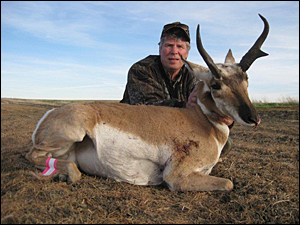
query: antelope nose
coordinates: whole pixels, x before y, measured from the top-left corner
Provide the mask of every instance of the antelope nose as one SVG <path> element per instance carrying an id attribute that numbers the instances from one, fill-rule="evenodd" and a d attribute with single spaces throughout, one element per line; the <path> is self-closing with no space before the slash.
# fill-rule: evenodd
<path id="1" fill-rule="evenodd" d="M 259 120 L 260 119 L 256 118 L 249 117 L 248 120 L 250 123 L 255 123 L 253 124 L 258 125 Z"/>

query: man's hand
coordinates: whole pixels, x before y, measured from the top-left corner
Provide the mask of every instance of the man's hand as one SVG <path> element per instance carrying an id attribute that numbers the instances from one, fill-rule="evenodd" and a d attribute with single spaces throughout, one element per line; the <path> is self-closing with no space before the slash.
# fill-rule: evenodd
<path id="1" fill-rule="evenodd" d="M 220 121 L 224 123 L 228 126 L 234 125 L 233 124 L 234 121 L 231 119 L 227 117 L 219 117 L 219 121 Z"/>
<path id="2" fill-rule="evenodd" d="M 196 86 L 191 93 L 186 104 L 186 108 L 188 108 L 195 107 L 197 104 L 198 85 L 196 85 Z M 227 117 L 222 117 L 215 113 L 212 113 L 212 116 L 217 120 L 226 124 L 227 126 L 232 127 L 234 122 L 233 120 Z"/>
<path id="3" fill-rule="evenodd" d="M 227 117 L 223 117 L 214 112 L 212 112 L 211 115 L 212 118 L 219 121 L 220 122 L 224 123 L 228 126 L 232 126 L 234 122 L 233 120 Z"/>
<path id="4" fill-rule="evenodd" d="M 197 99 L 198 89 L 198 85 L 196 85 L 196 86 L 191 93 L 188 99 L 188 102 L 186 104 L 186 108 L 188 108 L 195 107 L 197 104 Z"/>

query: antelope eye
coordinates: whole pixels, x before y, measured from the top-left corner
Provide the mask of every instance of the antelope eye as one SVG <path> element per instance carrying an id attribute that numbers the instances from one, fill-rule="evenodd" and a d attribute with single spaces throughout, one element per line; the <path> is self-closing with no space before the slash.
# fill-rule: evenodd
<path id="1" fill-rule="evenodd" d="M 211 88 L 215 90 L 220 90 L 221 88 L 222 87 L 218 84 L 215 84 L 211 85 Z"/>

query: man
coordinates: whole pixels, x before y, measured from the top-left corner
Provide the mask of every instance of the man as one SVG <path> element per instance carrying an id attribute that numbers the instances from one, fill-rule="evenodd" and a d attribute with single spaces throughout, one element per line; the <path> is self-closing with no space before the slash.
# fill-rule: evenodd
<path id="1" fill-rule="evenodd" d="M 188 26 L 179 22 L 164 25 L 159 46 L 159 55 L 150 55 L 136 63 L 131 67 L 128 73 L 128 79 L 125 91 L 121 103 L 134 104 L 132 105 L 141 104 L 177 107 L 190 107 L 195 106 L 196 98 L 196 90 L 192 92 L 197 82 L 193 75 L 188 72 L 187 68 L 184 67 L 181 58 L 181 54 L 186 60 L 190 49 L 190 38 Z"/>
<path id="2" fill-rule="evenodd" d="M 190 40 L 189 27 L 186 25 L 179 22 L 175 22 L 170 24 L 165 25 L 162 32 L 159 44 L 159 55 L 150 55 L 134 64 L 129 70 L 127 83 L 123 98 L 120 102 L 135 105 L 140 104 L 175 107 L 194 107 L 197 103 L 197 90 L 196 85 L 197 81 L 194 76 L 190 73 L 184 65 L 181 59 L 181 55 L 185 59 L 187 59 L 190 48 Z M 232 140 L 229 139 L 222 151 L 222 157 L 231 150 Z M 222 121 L 232 126 L 233 121 Z"/>

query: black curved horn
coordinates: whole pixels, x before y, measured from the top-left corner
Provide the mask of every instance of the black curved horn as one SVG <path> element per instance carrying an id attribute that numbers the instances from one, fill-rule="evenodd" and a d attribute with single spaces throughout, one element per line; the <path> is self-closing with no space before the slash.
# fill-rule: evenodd
<path id="1" fill-rule="evenodd" d="M 251 65 L 256 59 L 260 57 L 267 56 L 268 54 L 264 52 L 260 49 L 267 36 L 269 32 L 269 25 L 267 21 L 264 17 L 259 14 L 260 18 L 263 20 L 264 24 L 264 29 L 261 35 L 260 36 L 251 48 L 242 58 L 239 64 L 242 69 L 244 72 L 248 70 Z"/>
<path id="2" fill-rule="evenodd" d="M 209 68 L 212 73 L 215 77 L 215 78 L 220 79 L 222 76 L 222 74 L 218 67 L 215 64 L 212 59 L 209 55 L 205 50 L 203 46 L 201 41 L 199 27 L 200 27 L 198 23 L 197 30 L 197 47 L 200 54 Z"/>

